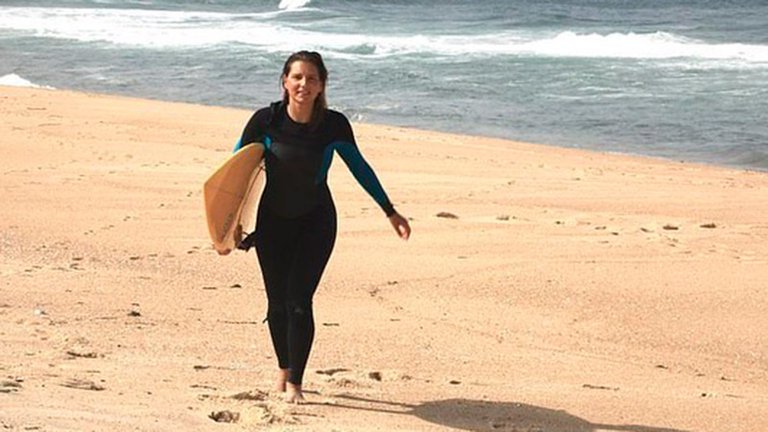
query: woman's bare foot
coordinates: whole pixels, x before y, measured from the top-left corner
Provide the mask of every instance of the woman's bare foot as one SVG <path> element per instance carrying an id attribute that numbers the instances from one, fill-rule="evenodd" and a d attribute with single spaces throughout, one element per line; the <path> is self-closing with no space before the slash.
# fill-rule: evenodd
<path id="1" fill-rule="evenodd" d="M 275 385 L 274 390 L 278 392 L 286 392 L 286 384 L 290 373 L 290 369 L 279 369 L 278 376 Z"/>
<path id="2" fill-rule="evenodd" d="M 300 405 L 306 403 L 302 390 L 302 386 L 297 384 L 287 383 L 286 393 L 285 398 L 286 402 Z"/>

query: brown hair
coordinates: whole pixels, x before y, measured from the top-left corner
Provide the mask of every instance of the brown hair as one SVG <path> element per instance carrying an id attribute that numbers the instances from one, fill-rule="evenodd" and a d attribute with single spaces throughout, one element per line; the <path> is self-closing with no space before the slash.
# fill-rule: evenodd
<path id="1" fill-rule="evenodd" d="M 313 107 L 312 117 L 310 121 L 310 127 L 314 128 L 322 122 L 327 108 L 327 102 L 325 94 L 325 86 L 328 76 L 328 72 L 325 66 L 322 57 L 318 52 L 301 50 L 290 55 L 284 64 L 282 74 L 280 78 L 280 85 L 283 92 L 282 98 L 284 106 L 287 106 L 290 97 L 283 86 L 283 80 L 287 77 L 294 62 L 301 61 L 309 63 L 315 66 L 319 74 L 319 78 L 323 85 L 323 91 L 317 97 L 314 102 Z"/>

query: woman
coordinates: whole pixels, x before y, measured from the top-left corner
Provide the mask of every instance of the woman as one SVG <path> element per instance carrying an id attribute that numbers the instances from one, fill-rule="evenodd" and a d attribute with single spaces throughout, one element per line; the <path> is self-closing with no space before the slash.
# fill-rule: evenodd
<path id="1" fill-rule="evenodd" d="M 302 380 L 314 337 L 312 299 L 332 251 L 336 235 L 336 211 L 326 180 L 334 150 L 340 155 L 357 180 L 379 205 L 400 237 L 407 240 L 411 231 L 407 220 L 394 209 L 376 176 L 358 150 L 350 123 L 341 113 L 328 109 L 325 96 L 327 71 L 320 55 L 315 52 L 300 51 L 291 55 L 284 64 L 281 80 L 283 100 L 256 111 L 248 123 L 235 150 L 252 143 L 259 143 L 265 147 L 266 184 L 258 210 L 255 244 L 268 299 L 267 320 L 279 367 L 276 390 L 286 393 L 286 399 L 294 404 L 304 402 Z"/>

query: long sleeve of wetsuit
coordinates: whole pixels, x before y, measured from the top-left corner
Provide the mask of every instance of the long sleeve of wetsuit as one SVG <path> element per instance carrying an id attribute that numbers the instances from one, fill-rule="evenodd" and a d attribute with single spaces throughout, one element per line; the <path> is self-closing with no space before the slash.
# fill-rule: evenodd
<path id="1" fill-rule="evenodd" d="M 384 189 L 370 165 L 366 162 L 358 148 L 354 143 L 346 142 L 336 142 L 334 145 L 335 150 L 341 157 L 357 181 L 364 189 L 378 204 L 388 217 L 396 212 Z"/>
<path id="2" fill-rule="evenodd" d="M 321 180 L 325 180 L 331 164 L 334 150 L 339 154 L 357 181 L 364 189 L 378 204 L 388 217 L 394 214 L 395 210 L 385 191 L 372 168 L 363 157 L 356 143 L 351 125 L 347 119 L 342 114 L 332 111 L 328 113 L 334 116 L 333 122 L 336 130 L 336 138 L 326 149 L 320 172 Z"/>

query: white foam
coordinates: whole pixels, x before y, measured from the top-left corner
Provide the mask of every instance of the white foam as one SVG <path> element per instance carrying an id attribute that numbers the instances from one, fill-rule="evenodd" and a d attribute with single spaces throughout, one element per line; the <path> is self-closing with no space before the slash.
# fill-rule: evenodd
<path id="1" fill-rule="evenodd" d="M 30 81 L 23 78 L 16 74 L 8 74 L 0 77 L 0 85 L 5 86 L 21 87 L 36 88 L 40 88 L 53 89 L 52 87 L 46 86 L 42 86 L 35 84 Z"/>
<path id="2" fill-rule="evenodd" d="M 294 26 L 274 19 L 284 13 L 309 4 L 308 0 L 281 0 L 279 11 L 246 14 L 126 9 L 0 7 L 0 30 L 12 30 L 38 36 L 158 49 L 193 48 L 224 44 L 244 44 L 269 52 L 287 52 L 300 48 L 314 49 L 336 57 L 353 58 L 384 57 L 413 54 L 474 57 L 523 56 L 636 59 L 671 59 L 696 62 L 703 61 L 720 65 L 747 65 L 751 67 L 768 67 L 768 45 L 729 43 L 711 43 L 664 32 L 642 33 L 615 33 L 605 34 L 572 32 L 528 34 L 510 31 L 470 35 L 408 34 L 375 34 L 318 31 L 304 24 Z"/>
<path id="3" fill-rule="evenodd" d="M 281 0 L 278 6 L 279 9 L 284 10 L 296 10 L 304 7 L 309 4 L 312 0 Z"/>
<path id="4" fill-rule="evenodd" d="M 728 44 L 713 44 L 664 32 L 642 34 L 632 33 L 614 33 L 603 35 L 594 33 L 588 34 L 578 34 L 570 31 L 561 33 L 552 38 L 527 42 L 519 45 L 519 52 L 540 55 L 563 57 L 622 58 L 643 59 L 664 59 L 685 58 L 711 60 L 740 60 L 761 63 L 768 62 L 768 45 L 751 45 L 734 43 Z"/>
<path id="5" fill-rule="evenodd" d="M 220 13 L 107 9 L 26 8 L 1 8 L 0 28 L 24 32 L 36 36 L 75 40 L 83 42 L 105 42 L 114 44 L 153 48 L 195 47 L 215 45 L 220 43 L 257 41 L 269 43 L 272 35 L 279 34 L 279 26 L 269 24 L 268 20 L 280 12 L 245 14 L 230 14 Z"/>

